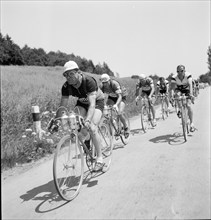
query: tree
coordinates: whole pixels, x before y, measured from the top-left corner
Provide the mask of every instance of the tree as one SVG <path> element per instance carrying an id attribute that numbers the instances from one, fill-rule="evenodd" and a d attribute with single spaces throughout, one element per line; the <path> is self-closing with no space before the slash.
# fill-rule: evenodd
<path id="1" fill-rule="evenodd" d="M 24 60 L 22 55 L 20 47 L 13 42 L 9 36 L 10 35 L 6 35 L 4 38 L 1 33 L 0 36 L 0 53 L 1 51 L 0 60 L 0 64 L 3 65 L 11 65 L 9 64 L 17 65 L 22 65 L 24 64 Z"/>
<path id="2" fill-rule="evenodd" d="M 139 76 L 137 75 L 132 75 L 131 78 L 134 79 L 139 79 Z"/>

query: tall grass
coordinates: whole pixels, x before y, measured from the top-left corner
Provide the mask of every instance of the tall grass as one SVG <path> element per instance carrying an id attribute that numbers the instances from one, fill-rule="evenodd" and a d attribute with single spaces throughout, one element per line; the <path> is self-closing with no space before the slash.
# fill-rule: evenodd
<path id="1" fill-rule="evenodd" d="M 33 127 L 31 108 L 34 105 L 38 105 L 41 112 L 50 111 L 55 111 L 59 105 L 61 94 L 61 88 L 66 79 L 62 75 L 63 67 L 43 67 L 27 66 L 23 67 L 17 66 L 0 66 L 1 74 L 1 169 L 14 166 L 17 163 L 21 163 L 31 161 L 31 159 L 36 159 L 42 156 L 36 152 L 40 151 L 42 155 L 44 154 L 53 152 L 54 146 L 51 144 L 43 140 L 38 142 L 33 136 L 27 136 L 27 138 L 22 138 L 23 134 L 25 134 L 25 129 Z M 137 109 L 134 104 L 135 84 L 135 80 L 128 78 L 117 79 L 121 83 L 128 89 L 128 96 L 126 110 L 130 116 L 136 114 Z M 70 98 L 69 107 L 72 108 L 75 102 L 75 98 Z M 99 76 L 91 74 L 96 78 L 99 82 Z"/>

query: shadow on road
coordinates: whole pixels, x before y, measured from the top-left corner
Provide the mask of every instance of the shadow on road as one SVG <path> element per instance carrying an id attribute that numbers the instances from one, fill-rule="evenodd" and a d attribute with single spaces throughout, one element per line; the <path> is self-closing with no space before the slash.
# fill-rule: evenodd
<path id="1" fill-rule="evenodd" d="M 61 207 L 70 202 L 71 201 L 66 201 L 61 198 L 57 192 L 56 188 L 55 187 L 54 181 L 52 180 L 45 184 L 34 188 L 28 191 L 24 194 L 19 197 L 25 202 L 32 200 L 36 201 L 37 200 L 41 200 L 41 202 L 35 209 L 36 212 L 39 213 L 44 213 L 52 211 Z M 98 180 L 90 180 L 100 175 L 91 175 L 90 172 L 86 171 L 84 174 L 84 176 L 83 185 L 87 184 L 87 187 L 92 187 L 98 184 Z"/>
<path id="2" fill-rule="evenodd" d="M 26 192 L 27 193 L 20 196 L 20 198 L 24 201 L 22 202 L 26 202 L 30 200 L 39 200 L 43 201 L 34 209 L 38 213 L 43 213 L 47 212 L 52 211 L 60 207 L 61 207 L 67 203 L 67 201 L 62 200 L 60 196 L 58 194 L 55 187 L 54 182 L 53 180 L 45 184 L 34 188 Z M 44 208 L 40 207 L 44 205 L 44 202 L 46 207 Z M 57 205 L 54 204 L 52 208 L 52 205 L 54 203 L 55 203 L 55 201 Z"/>
<path id="3" fill-rule="evenodd" d="M 166 142 L 171 145 L 180 145 L 187 142 L 184 141 L 184 139 L 183 134 L 177 133 L 173 133 L 175 134 L 169 134 L 156 137 L 149 140 L 150 141 L 154 143 L 164 143 Z"/>

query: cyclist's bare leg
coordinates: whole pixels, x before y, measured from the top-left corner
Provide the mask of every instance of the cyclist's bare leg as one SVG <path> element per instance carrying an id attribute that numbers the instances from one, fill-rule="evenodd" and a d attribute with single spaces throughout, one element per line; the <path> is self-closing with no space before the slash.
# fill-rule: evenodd
<path id="1" fill-rule="evenodd" d="M 152 112 L 153 120 L 155 120 L 155 108 L 154 107 L 155 97 L 152 97 L 152 100 L 149 106 L 149 107 Z"/>
<path id="2" fill-rule="evenodd" d="M 168 109 L 169 107 L 169 98 L 167 93 L 165 99 L 167 107 Z"/>
<path id="3" fill-rule="evenodd" d="M 80 115 L 84 118 L 85 118 L 86 114 L 87 114 L 86 109 L 80 106 L 76 106 L 74 110 L 74 112 L 75 112 Z M 79 134 L 79 136 L 83 141 L 87 139 L 89 139 L 89 134 L 86 128 L 82 128 Z"/>
<path id="4" fill-rule="evenodd" d="M 191 102 L 190 98 L 189 100 L 188 98 L 187 103 L 188 115 L 190 120 L 190 124 L 194 123 L 193 122 L 193 112 Z"/>
<path id="5" fill-rule="evenodd" d="M 104 162 L 102 160 L 102 153 L 100 145 L 101 147 L 101 140 L 100 136 L 98 132 L 98 127 L 102 114 L 101 110 L 99 109 L 95 109 L 94 115 L 92 119 L 92 122 L 90 126 L 90 134 L 92 137 L 93 143 L 95 147 L 97 156 L 97 162 L 102 162 L 100 163 Z"/>
<path id="6" fill-rule="evenodd" d="M 125 119 L 123 115 L 123 113 L 125 108 L 125 104 L 122 100 L 121 103 L 119 105 L 119 112 L 118 112 L 120 120 L 122 123 L 125 129 L 127 126 L 127 124 Z"/>

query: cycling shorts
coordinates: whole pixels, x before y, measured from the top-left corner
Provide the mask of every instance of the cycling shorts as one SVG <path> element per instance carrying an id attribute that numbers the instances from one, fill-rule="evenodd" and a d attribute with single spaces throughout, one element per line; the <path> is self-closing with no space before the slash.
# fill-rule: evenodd
<path id="1" fill-rule="evenodd" d="M 181 93 L 186 95 L 187 96 L 191 95 L 190 94 L 190 90 L 188 89 L 178 89 L 178 88 L 174 90 L 177 92 L 181 92 Z"/>
<path id="2" fill-rule="evenodd" d="M 167 91 L 166 89 L 164 90 L 159 90 L 160 94 L 164 94 L 168 92 Z"/>
<path id="3" fill-rule="evenodd" d="M 149 96 L 151 92 L 151 90 L 147 91 L 143 91 L 142 89 L 142 95 L 140 96 L 147 96 L 145 95 Z M 151 96 L 154 96 L 154 92 L 153 95 Z"/>
<path id="4" fill-rule="evenodd" d="M 117 102 L 118 98 L 117 97 L 113 97 L 109 96 L 107 102 L 108 105 L 111 104 L 115 103 L 114 104 Z M 126 96 L 123 96 L 122 99 L 123 102 L 126 103 Z"/>
<path id="5" fill-rule="evenodd" d="M 96 109 L 102 110 L 101 111 L 103 114 L 104 104 L 104 99 L 100 99 L 102 100 L 96 100 L 95 110 Z M 79 106 L 83 107 L 86 111 L 87 112 L 88 112 L 89 104 L 85 104 L 79 101 L 78 100 L 75 106 L 75 107 Z"/>

